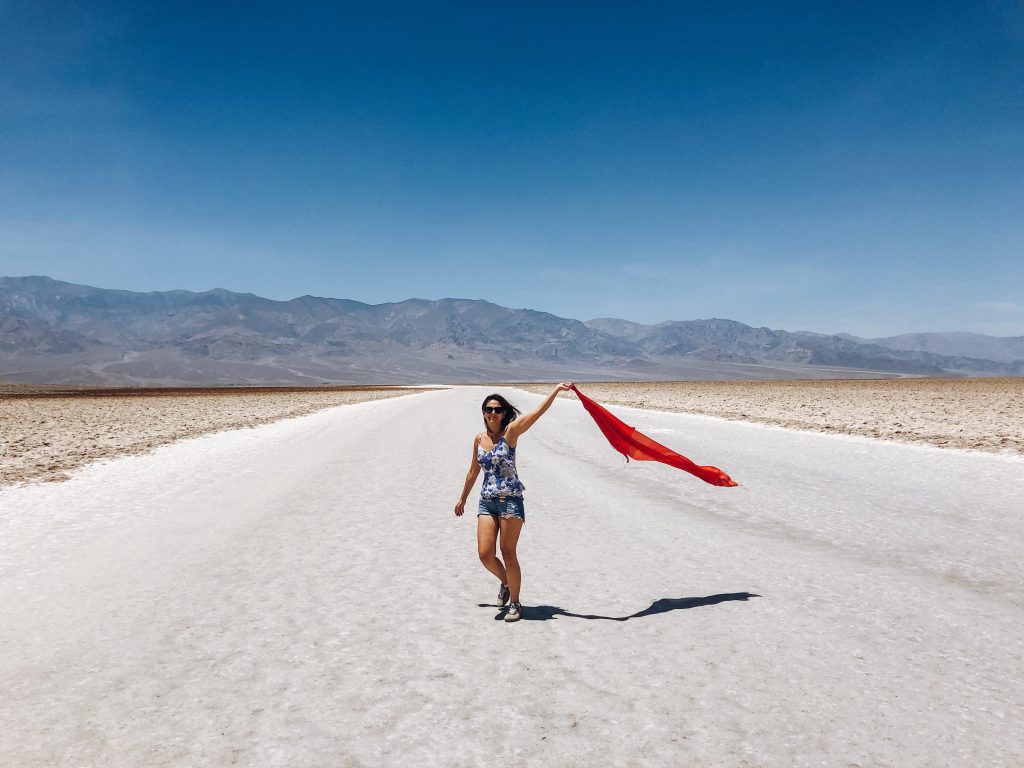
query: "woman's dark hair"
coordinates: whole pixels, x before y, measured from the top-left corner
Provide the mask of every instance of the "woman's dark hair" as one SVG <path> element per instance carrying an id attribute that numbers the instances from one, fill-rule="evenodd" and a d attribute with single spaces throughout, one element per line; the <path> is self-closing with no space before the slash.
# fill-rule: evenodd
<path id="1" fill-rule="evenodd" d="M 481 406 L 481 411 L 489 401 L 494 400 L 499 402 L 504 409 L 501 425 L 502 432 L 506 429 L 509 423 L 515 419 L 520 413 L 520 411 L 499 394 L 491 394 L 485 398 Z"/>

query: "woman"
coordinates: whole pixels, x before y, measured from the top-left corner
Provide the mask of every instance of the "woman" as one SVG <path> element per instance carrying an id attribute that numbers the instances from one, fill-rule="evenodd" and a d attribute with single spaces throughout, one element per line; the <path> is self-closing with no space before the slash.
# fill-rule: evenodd
<path id="1" fill-rule="evenodd" d="M 509 603 L 505 618 L 506 623 L 521 619 L 520 593 L 521 571 L 516 552 L 517 543 L 525 520 L 523 493 L 524 487 L 517 474 L 515 459 L 518 440 L 551 406 L 559 392 L 571 389 L 572 382 L 563 382 L 558 385 L 537 409 L 519 418 L 520 412 L 499 394 L 486 397 L 482 406 L 485 431 L 474 437 L 473 456 L 461 497 L 455 508 L 455 516 L 463 516 L 468 496 L 480 472 L 484 469 L 484 479 L 477 515 L 478 554 L 483 565 L 500 580 L 499 607 Z M 502 559 L 498 559 L 495 551 L 499 536 Z"/>

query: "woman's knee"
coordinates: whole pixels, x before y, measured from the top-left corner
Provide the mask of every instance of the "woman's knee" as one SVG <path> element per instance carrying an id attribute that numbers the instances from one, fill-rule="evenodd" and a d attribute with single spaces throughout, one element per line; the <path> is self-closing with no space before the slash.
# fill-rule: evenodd
<path id="1" fill-rule="evenodd" d="M 516 546 L 514 543 L 510 544 L 506 544 L 502 541 L 500 548 L 501 553 L 506 562 L 510 560 L 514 561 L 517 559 L 516 550 Z"/>
<path id="2" fill-rule="evenodd" d="M 478 556 L 481 563 L 486 564 L 492 563 L 497 558 L 494 549 L 493 549 L 478 549 Z"/>

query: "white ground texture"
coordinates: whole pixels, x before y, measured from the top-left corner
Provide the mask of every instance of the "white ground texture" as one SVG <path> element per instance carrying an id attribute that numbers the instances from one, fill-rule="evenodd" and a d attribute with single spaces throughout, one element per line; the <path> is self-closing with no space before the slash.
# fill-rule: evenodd
<path id="1" fill-rule="evenodd" d="M 1024 460 L 625 408 L 614 412 L 692 459 L 724 468 L 745 487 L 720 490 L 664 465 L 622 462 L 576 401 L 560 399 L 520 442 L 519 469 L 527 488 L 527 520 L 519 550 L 525 573 L 523 622 L 505 624 L 494 604 L 498 584 L 475 559 L 475 517 L 453 517 L 486 389 L 466 387 L 338 408 L 249 430 L 208 435 L 83 468 L 67 482 L 0 490 L 0 766 L 575 766 L 1021 766 L 1024 756 Z M 537 395 L 506 391 L 521 407 L 537 405 Z"/>

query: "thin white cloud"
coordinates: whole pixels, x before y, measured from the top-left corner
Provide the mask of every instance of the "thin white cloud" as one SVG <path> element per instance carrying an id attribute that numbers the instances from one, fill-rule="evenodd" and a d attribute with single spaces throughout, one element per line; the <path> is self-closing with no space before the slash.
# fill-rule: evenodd
<path id="1" fill-rule="evenodd" d="M 999 312 L 1009 314 L 1024 314 L 1024 304 L 1018 302 L 1006 301 L 989 301 L 978 304 L 982 310 Z"/>

